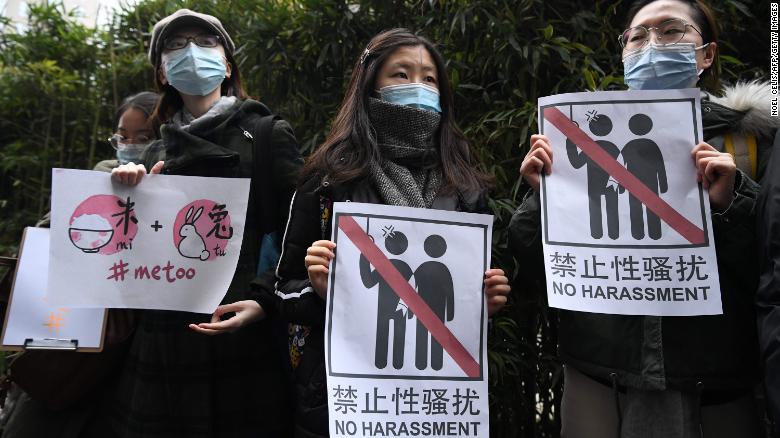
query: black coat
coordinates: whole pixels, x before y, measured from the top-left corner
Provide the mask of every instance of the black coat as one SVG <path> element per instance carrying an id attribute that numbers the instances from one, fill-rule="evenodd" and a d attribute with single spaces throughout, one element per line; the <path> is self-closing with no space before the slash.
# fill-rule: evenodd
<path id="1" fill-rule="evenodd" d="M 759 249 L 758 254 L 761 272 L 757 296 L 759 329 L 761 350 L 765 368 L 765 384 L 768 402 L 768 411 L 775 424 L 774 436 L 780 436 L 780 153 L 776 153 L 780 147 L 780 134 L 775 137 L 774 152 L 768 166 L 757 202 L 758 235 Z"/>
<path id="2" fill-rule="evenodd" d="M 254 130 L 260 118 L 271 112 L 259 102 L 248 100 L 236 104 L 214 118 L 185 130 L 169 124 L 162 127 L 162 140 L 151 145 L 144 155 L 147 169 L 160 159 L 165 161 L 164 174 L 260 179 L 250 192 L 246 224 L 238 264 L 223 304 L 255 298 L 270 315 L 262 321 L 244 327 L 233 333 L 209 336 L 192 331 L 187 324 L 209 321 L 210 315 L 170 311 L 143 310 L 114 399 L 107 403 L 115 436 L 205 437 L 288 436 L 291 423 L 291 402 L 284 332 L 272 316 L 276 307 L 275 300 L 268 301 L 262 292 L 253 292 L 250 283 L 263 284 L 263 278 L 258 276 L 258 262 L 264 237 L 280 231 L 286 220 L 287 208 L 302 161 L 292 129 L 284 120 L 277 120 L 273 125 L 269 144 L 262 144 Z M 267 160 L 259 164 L 264 171 L 254 175 L 255 157 Z"/>
<path id="3" fill-rule="evenodd" d="M 687 317 L 667 317 L 611 315 L 559 310 L 559 356 L 564 363 L 606 383 L 615 377 L 619 385 L 658 390 L 669 388 L 704 391 L 705 403 L 708 398 L 714 402 L 751 390 L 759 379 L 758 348 L 754 304 L 758 276 L 756 259 L 755 202 L 760 186 L 740 169 L 736 178 L 734 202 L 724 215 L 713 214 L 712 218 L 723 306 L 723 315 Z M 509 223 L 510 246 L 519 262 L 520 276 L 544 285 L 544 275 L 538 193 L 529 192 Z M 702 101 L 704 140 L 723 151 L 723 135 L 730 130 L 741 131 L 740 123 L 747 113 L 727 106 L 722 98 L 710 100 L 707 95 Z M 765 167 L 770 148 L 766 143 L 766 129 L 758 137 L 758 178 Z"/>
<path id="4" fill-rule="evenodd" d="M 304 263 L 306 252 L 313 242 L 323 239 L 331 240 L 331 211 L 333 202 L 348 201 L 366 203 L 383 204 L 381 197 L 370 182 L 364 181 L 343 186 L 336 186 L 321 178 L 311 178 L 302 184 L 295 193 L 291 207 L 289 222 L 286 227 L 282 253 L 277 271 L 276 295 L 278 296 L 281 316 L 292 323 L 308 326 L 310 333 L 306 338 L 299 364 L 295 370 L 296 404 L 296 438 L 328 437 L 328 415 L 324 353 L 325 303 L 312 289 Z M 485 213 L 488 209 L 485 196 L 481 191 L 467 194 L 447 195 L 437 195 L 431 209 Z"/>

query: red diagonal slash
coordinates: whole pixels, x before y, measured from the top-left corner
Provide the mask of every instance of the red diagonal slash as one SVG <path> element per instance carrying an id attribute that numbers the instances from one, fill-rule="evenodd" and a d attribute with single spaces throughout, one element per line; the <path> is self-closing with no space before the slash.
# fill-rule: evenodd
<path id="1" fill-rule="evenodd" d="M 554 107 L 544 108 L 544 117 L 548 120 L 561 132 L 572 141 L 588 156 L 649 209 L 686 239 L 693 244 L 703 244 L 705 240 L 705 235 L 703 230 L 683 216 L 656 194 L 605 151 L 599 145 L 580 129 L 559 110 Z"/>
<path id="2" fill-rule="evenodd" d="M 351 216 L 340 215 L 338 226 L 376 269 L 382 277 L 392 289 L 406 304 L 431 334 L 455 361 L 468 377 L 477 378 L 480 373 L 480 366 L 460 342 L 435 314 L 397 270 L 389 260 Z"/>

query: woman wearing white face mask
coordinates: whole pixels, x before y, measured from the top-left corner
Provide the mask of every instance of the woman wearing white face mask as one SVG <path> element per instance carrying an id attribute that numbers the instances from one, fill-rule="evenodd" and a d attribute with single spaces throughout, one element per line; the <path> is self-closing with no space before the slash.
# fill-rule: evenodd
<path id="1" fill-rule="evenodd" d="M 261 292 L 273 278 L 272 269 L 301 161 L 293 130 L 261 103 L 248 98 L 241 85 L 238 68 L 233 56 L 235 45 L 217 18 L 183 9 L 157 22 L 152 33 L 149 54 L 163 96 L 154 113 L 162 123 L 160 140 L 147 147 L 139 164 L 131 163 L 113 170 L 115 180 L 129 185 L 140 184 L 148 166 L 152 173 L 199 176 L 252 178 L 246 224 L 238 264 L 225 298 L 213 315 L 147 310 L 141 312 L 135 338 L 114 398 L 107 406 L 116 436 L 176 436 L 199 437 L 234 436 L 286 436 L 291 423 L 285 361 L 286 344 L 275 323 L 276 301 L 271 294 Z"/>
<path id="2" fill-rule="evenodd" d="M 750 83 L 724 88 L 725 96 L 716 97 L 703 90 L 702 109 L 705 142 L 696 145 L 690 157 L 700 180 L 709 192 L 723 302 L 723 315 L 700 317 L 654 317 L 607 315 L 559 310 L 559 354 L 566 368 L 562 406 L 562 436 L 567 437 L 759 437 L 759 418 L 752 392 L 759 380 L 758 346 L 753 305 L 757 282 L 755 248 L 754 206 L 758 188 L 778 123 L 769 117 L 769 88 L 766 84 Z M 711 10 L 700 0 L 639 0 L 628 9 L 627 29 L 620 35 L 625 81 L 630 89 L 671 89 L 697 86 L 715 92 L 720 91 L 717 72 L 717 26 Z M 538 193 L 540 173 L 550 174 L 554 158 L 547 137 L 535 134 L 519 172 L 532 188 L 513 217 L 510 227 L 510 244 L 528 275 L 543 279 Z"/>

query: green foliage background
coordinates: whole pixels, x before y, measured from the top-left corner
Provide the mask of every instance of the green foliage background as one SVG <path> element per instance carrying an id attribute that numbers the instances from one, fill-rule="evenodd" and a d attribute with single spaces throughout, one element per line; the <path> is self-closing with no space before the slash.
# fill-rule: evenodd
<path id="1" fill-rule="evenodd" d="M 449 1 L 427 0 L 222 0 L 144 0 L 134 7 L 123 7 L 109 27 L 96 30 L 76 23 L 73 12 L 55 2 L 31 7 L 28 30 L 18 35 L 2 16 L 0 26 L 0 255 L 14 254 L 23 227 L 31 225 L 48 210 L 51 167 L 88 168 L 114 154 L 105 139 L 112 133 L 114 112 L 123 97 L 153 87 L 153 72 L 145 56 L 153 23 L 182 6 L 219 16 L 238 45 L 237 55 L 248 92 L 266 103 L 291 123 L 306 153 L 322 142 L 338 107 L 352 66 L 370 37 L 390 27 L 406 27 L 426 35 L 441 46 L 455 88 L 457 119 L 474 146 L 487 171 L 497 177 L 491 205 L 495 215 L 494 264 L 514 273 L 515 263 L 505 246 L 506 225 L 522 194 L 517 171 L 531 134 L 536 132 L 536 101 L 541 95 L 622 87 L 622 69 L 616 37 L 623 28 L 627 1 L 457 0 Z M 491 387 L 491 437 L 557 437 L 561 371 L 555 359 L 555 314 L 546 308 L 540 286 L 516 277 L 511 304 L 494 321 L 489 344 Z M 721 73 L 728 82 L 765 76 L 768 65 L 768 2 L 757 0 L 715 0 L 711 2 L 721 18 Z"/>

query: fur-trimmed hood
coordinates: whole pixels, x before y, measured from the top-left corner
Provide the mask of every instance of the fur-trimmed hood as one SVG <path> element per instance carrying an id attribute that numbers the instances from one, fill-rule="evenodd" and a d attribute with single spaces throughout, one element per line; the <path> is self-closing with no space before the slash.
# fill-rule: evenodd
<path id="1" fill-rule="evenodd" d="M 769 82 L 751 81 L 749 82 L 739 82 L 732 86 L 724 86 L 722 97 L 706 95 L 713 108 L 718 112 L 726 111 L 731 112 L 727 117 L 733 123 L 731 129 L 738 132 L 750 133 L 761 136 L 772 135 L 780 126 L 780 117 L 771 117 L 771 101 L 773 97 Z"/>

